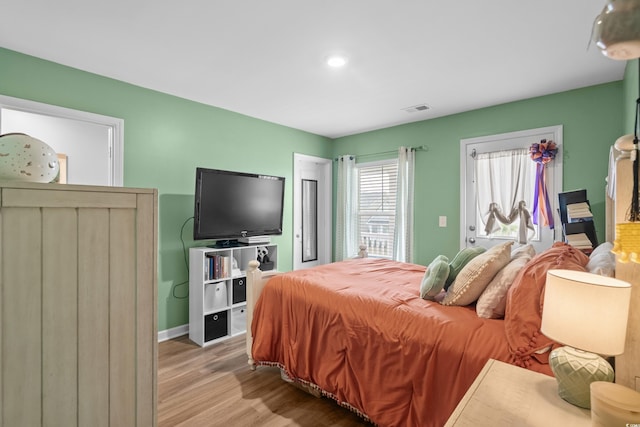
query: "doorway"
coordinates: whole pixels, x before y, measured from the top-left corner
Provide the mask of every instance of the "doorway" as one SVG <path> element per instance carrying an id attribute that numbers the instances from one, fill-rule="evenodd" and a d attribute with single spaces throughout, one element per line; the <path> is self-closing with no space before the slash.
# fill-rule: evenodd
<path id="1" fill-rule="evenodd" d="M 121 119 L 0 95 L 0 134 L 16 132 L 27 134 L 44 142 L 59 155 L 63 155 L 66 163 L 66 183 L 88 185 L 123 186 L 123 133 L 124 121 Z"/>
<path id="2" fill-rule="evenodd" d="M 293 269 L 295 270 L 307 268 L 331 262 L 332 205 L 331 201 L 332 181 L 332 160 L 323 158 L 294 153 L 294 218 Z"/>
<path id="3" fill-rule="evenodd" d="M 461 181 L 460 248 L 479 246 L 488 248 L 508 240 L 516 240 L 518 232 L 516 222 L 497 233 L 487 233 L 485 229 L 488 202 L 485 207 L 480 201 L 486 198 L 477 193 L 485 188 L 476 181 L 481 160 L 486 160 L 483 156 L 524 150 L 527 164 L 535 173 L 534 163 L 529 157 L 528 151 L 530 146 L 543 140 L 554 141 L 558 147 L 557 157 L 546 166 L 546 184 L 552 213 L 557 227 L 561 227 L 557 213 L 558 193 L 562 191 L 562 143 L 563 127 L 559 125 L 555 126 L 461 140 L 460 159 Z M 527 230 L 528 240 L 538 252 L 550 248 L 556 239 L 557 229 L 542 225 L 542 221 L 537 221 L 534 232 Z M 524 199 L 527 209 L 533 208 L 535 174 L 526 172 L 517 185 L 524 188 Z M 504 184 L 498 190 L 492 189 L 490 201 L 499 201 L 502 191 L 508 192 L 512 171 L 505 166 L 500 166 L 506 177 L 496 178 Z M 510 207 L 504 208 L 508 215 Z"/>

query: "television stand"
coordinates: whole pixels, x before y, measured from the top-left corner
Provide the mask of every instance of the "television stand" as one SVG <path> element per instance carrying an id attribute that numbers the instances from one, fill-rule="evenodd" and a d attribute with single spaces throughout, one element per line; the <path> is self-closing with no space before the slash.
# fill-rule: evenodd
<path id="1" fill-rule="evenodd" d="M 250 263 L 259 259 L 258 246 L 248 246 L 218 248 L 198 247 L 189 249 L 189 339 L 203 347 L 246 333 L 247 327 L 252 327 L 247 321 L 247 296 L 246 275 Z M 260 268 L 264 271 L 268 269 L 277 270 L 278 258 L 277 244 L 266 246 L 270 262 L 260 264 Z"/>

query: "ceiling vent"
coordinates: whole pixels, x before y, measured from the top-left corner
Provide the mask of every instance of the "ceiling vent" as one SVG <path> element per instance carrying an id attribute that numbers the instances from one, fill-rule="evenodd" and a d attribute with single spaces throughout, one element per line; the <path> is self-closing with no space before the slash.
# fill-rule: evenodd
<path id="1" fill-rule="evenodd" d="M 419 112 L 424 111 L 430 110 L 432 108 L 426 104 L 418 104 L 420 105 L 410 106 L 412 107 L 403 108 L 403 110 L 409 113 Z"/>

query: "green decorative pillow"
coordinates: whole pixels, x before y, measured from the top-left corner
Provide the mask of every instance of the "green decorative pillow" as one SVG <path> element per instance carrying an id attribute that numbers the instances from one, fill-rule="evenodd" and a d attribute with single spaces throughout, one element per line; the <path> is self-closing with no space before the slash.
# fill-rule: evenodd
<path id="1" fill-rule="evenodd" d="M 482 247 L 472 247 L 468 248 L 465 248 L 458 252 L 453 259 L 449 264 L 449 272 L 445 282 L 444 289 L 448 289 L 448 288 L 455 280 L 457 276 L 466 264 L 474 258 L 479 255 L 485 252 L 487 250 Z"/>
<path id="2" fill-rule="evenodd" d="M 449 261 L 447 257 L 443 255 L 439 255 L 428 266 L 420 286 L 420 296 L 424 299 L 433 300 L 435 296 L 439 294 L 442 290 L 449 273 Z"/>

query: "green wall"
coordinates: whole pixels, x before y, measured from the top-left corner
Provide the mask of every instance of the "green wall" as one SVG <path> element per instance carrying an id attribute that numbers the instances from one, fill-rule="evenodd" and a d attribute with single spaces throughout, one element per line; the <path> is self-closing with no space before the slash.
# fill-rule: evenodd
<path id="1" fill-rule="evenodd" d="M 605 195 L 605 177 L 607 173 L 609 147 L 621 133 L 623 120 L 622 95 L 622 81 L 515 102 L 478 110 L 340 138 L 335 141 L 333 157 L 344 154 L 360 155 L 396 149 L 400 146 L 414 146 L 427 145 L 430 150 L 416 152 L 415 193 L 415 262 L 426 265 L 440 253 L 452 257 L 459 250 L 460 206 L 460 139 L 475 137 L 563 124 L 564 161 L 563 168 L 563 185 L 565 190 L 586 188 L 596 220 L 596 229 L 600 241 L 604 241 Z M 445 229 L 438 226 L 439 215 L 448 216 L 448 225 Z"/>
<path id="2" fill-rule="evenodd" d="M 273 239 L 279 246 L 279 266 L 283 269 L 291 269 L 292 247 L 292 156 L 294 152 L 328 158 L 347 153 L 358 155 L 396 149 L 400 146 L 428 145 L 429 151 L 416 153 L 416 263 L 428 264 L 438 253 L 453 256 L 458 251 L 459 231 L 459 139 L 555 125 L 564 125 L 564 189 L 586 188 L 595 214 L 599 239 L 604 239 L 604 179 L 607 169 L 609 145 L 622 133 L 623 123 L 629 122 L 637 88 L 637 75 L 628 66 L 624 81 L 581 89 L 341 138 L 332 143 L 329 139 L 113 80 L 0 48 L 0 94 L 121 118 L 125 121 L 125 151 L 124 182 L 126 186 L 157 188 L 159 193 L 159 331 L 188 323 L 188 300 L 176 297 L 186 296 L 187 273 L 184 263 L 180 234 L 181 225 L 192 215 L 195 166 L 248 171 L 285 176 L 287 180 L 284 235 Z M 191 241 L 192 222 L 188 222 L 183 233 L 187 246 L 198 245 Z M 448 216 L 448 228 L 437 227 L 439 215 Z M 624 129 L 633 129 L 626 123 Z"/>
<path id="3" fill-rule="evenodd" d="M 184 284 L 188 277 L 184 261 L 180 236 L 181 225 L 193 214 L 193 197 L 195 182 L 195 170 L 197 166 L 261 173 L 287 177 L 285 198 L 284 235 L 272 238 L 279 245 L 278 258 L 279 267 L 288 270 L 292 268 L 292 178 L 293 152 L 329 158 L 333 147 L 329 139 L 121 82 L 0 48 L 0 94 L 124 119 L 124 186 L 157 188 L 159 195 L 159 272 L 158 329 L 163 330 L 188 323 L 188 300 L 182 297 L 187 295 L 188 285 Z M 183 233 L 187 246 L 199 245 L 191 241 L 193 221 L 189 221 Z"/>

